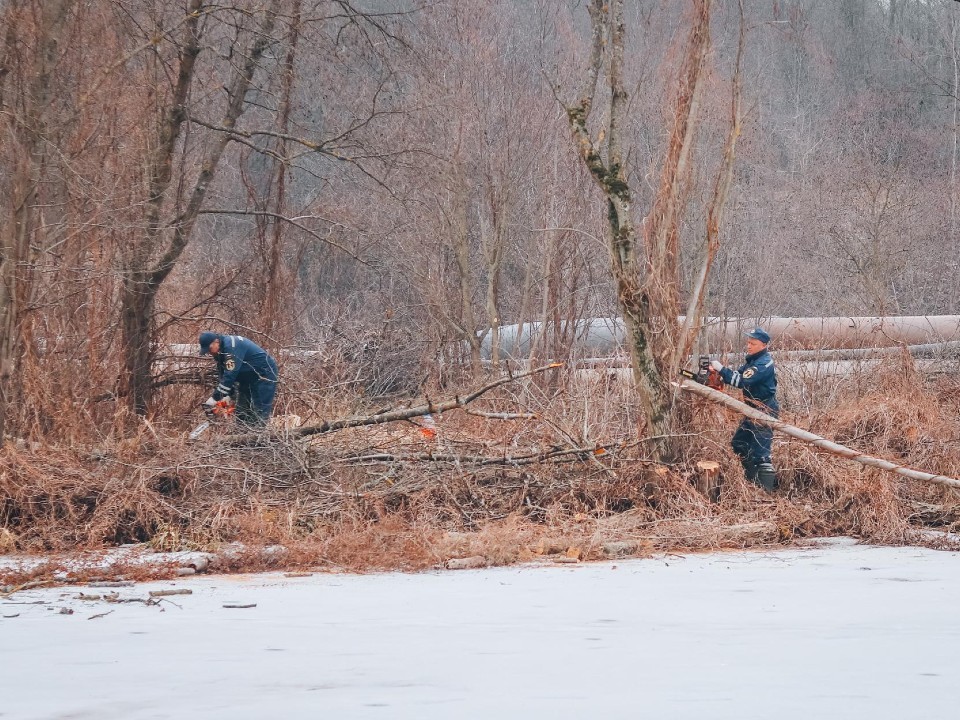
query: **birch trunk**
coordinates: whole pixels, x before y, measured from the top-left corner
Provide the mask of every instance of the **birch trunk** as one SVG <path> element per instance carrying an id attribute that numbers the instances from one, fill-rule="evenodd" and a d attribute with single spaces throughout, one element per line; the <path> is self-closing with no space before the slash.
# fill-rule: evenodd
<path id="1" fill-rule="evenodd" d="M 670 378 L 677 372 L 673 360 L 677 349 L 680 281 L 678 272 L 679 226 L 691 173 L 691 155 L 697 124 L 701 82 L 709 40 L 711 0 L 693 0 L 693 22 L 684 52 L 667 151 L 661 166 L 661 178 L 656 199 L 644 223 L 644 243 L 641 251 L 632 218 L 632 195 L 626 172 L 622 136 L 628 98 L 623 79 L 625 36 L 623 0 L 594 0 L 588 5 L 592 33 L 590 64 L 584 77 L 578 104 L 566 110 L 580 157 L 605 195 L 608 213 L 611 265 L 631 355 L 633 375 L 654 457 L 667 464 L 677 459 L 679 449 L 674 438 L 674 406 Z M 601 67 L 606 59 L 609 100 L 605 147 L 601 138 L 593 139 L 588 126 Z"/>

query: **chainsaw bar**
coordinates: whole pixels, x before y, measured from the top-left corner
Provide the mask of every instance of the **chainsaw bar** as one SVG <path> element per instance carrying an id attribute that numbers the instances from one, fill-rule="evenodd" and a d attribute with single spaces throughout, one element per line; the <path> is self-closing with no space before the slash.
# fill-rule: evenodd
<path id="1" fill-rule="evenodd" d="M 192 430 L 188 436 L 190 440 L 196 440 L 210 427 L 211 423 L 208 421 L 204 421 Z"/>

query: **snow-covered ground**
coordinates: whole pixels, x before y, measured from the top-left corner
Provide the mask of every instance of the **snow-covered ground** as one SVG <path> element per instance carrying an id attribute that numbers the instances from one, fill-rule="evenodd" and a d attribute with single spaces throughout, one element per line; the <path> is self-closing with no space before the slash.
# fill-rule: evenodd
<path id="1" fill-rule="evenodd" d="M 876 548 L 841 542 L 776 552 L 740 552 L 577 565 L 535 566 L 416 574 L 199 576 L 116 589 L 77 587 L 22 591 L 0 603 L 0 719 L 121 718 L 325 718 L 494 719 L 528 718 L 786 719 L 956 717 L 960 709 L 960 553 L 911 548 Z M 150 590 L 186 588 L 193 594 L 164 597 L 158 605 L 80 600 L 77 595 L 118 591 L 120 598 L 147 598 Z M 256 603 L 245 609 L 223 606 Z"/>

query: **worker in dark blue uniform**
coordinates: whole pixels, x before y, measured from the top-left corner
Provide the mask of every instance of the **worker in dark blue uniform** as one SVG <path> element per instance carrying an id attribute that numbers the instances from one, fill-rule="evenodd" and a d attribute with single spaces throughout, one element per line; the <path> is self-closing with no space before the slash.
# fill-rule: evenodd
<path id="1" fill-rule="evenodd" d="M 254 427 L 265 426 L 272 413 L 279 373 L 277 363 L 269 353 L 250 340 L 238 335 L 223 335 L 211 332 L 204 332 L 199 335 L 200 355 L 212 354 L 217 363 L 219 381 L 211 396 L 204 404 L 208 408 L 216 407 L 217 402 L 231 396 L 236 404 L 236 416 L 239 421 Z"/>
<path id="2" fill-rule="evenodd" d="M 779 414 L 779 405 L 776 398 L 777 382 L 773 359 L 768 350 L 770 335 L 761 328 L 757 327 L 746 334 L 747 353 L 744 364 L 735 371 L 716 360 L 711 361 L 711 365 L 721 376 L 725 384 L 742 389 L 746 404 L 776 418 Z M 731 445 L 743 465 L 747 478 L 767 490 L 775 490 L 777 485 L 776 475 L 771 461 L 772 429 L 745 417 L 741 422 L 732 439 Z"/>

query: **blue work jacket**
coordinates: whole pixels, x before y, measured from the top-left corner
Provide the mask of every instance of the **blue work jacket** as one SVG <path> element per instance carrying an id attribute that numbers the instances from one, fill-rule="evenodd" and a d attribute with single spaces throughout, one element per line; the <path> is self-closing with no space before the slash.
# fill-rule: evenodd
<path id="1" fill-rule="evenodd" d="M 773 359 L 768 350 L 764 350 L 747 356 L 744 363 L 736 371 L 726 367 L 719 371 L 725 383 L 733 387 L 742 389 L 745 402 L 749 405 L 769 414 L 777 415 L 779 411 L 779 405 L 776 398 L 777 382 Z"/>
<path id="2" fill-rule="evenodd" d="M 250 340 L 238 335 L 221 335 L 220 340 L 220 350 L 216 357 L 218 370 L 220 377 L 219 382 L 213 393 L 213 399 L 218 400 L 230 395 L 237 383 L 252 385 L 262 381 L 277 382 L 276 364 L 272 357 L 262 348 Z"/>

